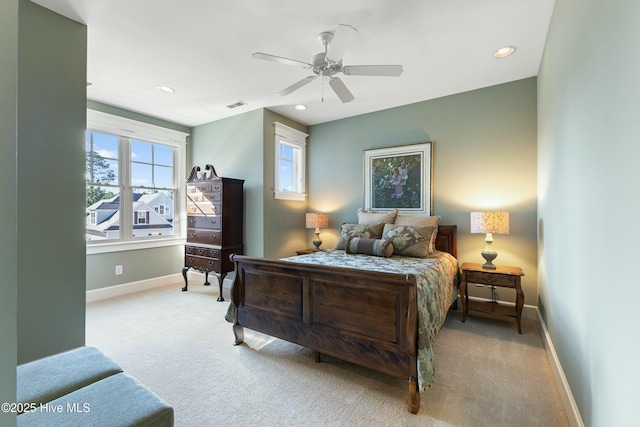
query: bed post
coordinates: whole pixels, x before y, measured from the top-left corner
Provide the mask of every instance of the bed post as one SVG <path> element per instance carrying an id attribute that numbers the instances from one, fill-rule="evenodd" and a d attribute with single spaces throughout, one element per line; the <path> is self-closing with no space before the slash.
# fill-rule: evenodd
<path id="1" fill-rule="evenodd" d="M 413 377 L 409 377 L 409 410 L 411 414 L 417 414 L 419 410 L 420 406 L 420 397 L 417 384 L 417 378 Z"/>
<path id="2" fill-rule="evenodd" d="M 234 278 L 232 282 L 230 293 L 231 305 L 236 308 L 235 313 L 233 327 L 232 327 L 235 339 L 233 346 L 238 345 L 243 343 L 244 339 L 244 327 L 238 324 L 237 308 L 240 302 L 240 295 L 237 295 L 242 287 L 236 284 L 241 280 L 242 273 L 240 274 L 237 261 L 235 259 L 236 254 L 230 254 L 229 259 L 234 263 L 234 267 L 235 273 Z"/>
<path id="3" fill-rule="evenodd" d="M 234 346 L 237 345 L 242 344 L 244 340 L 244 329 L 241 325 L 237 325 L 237 320 L 233 325 L 233 332 L 235 337 Z"/>

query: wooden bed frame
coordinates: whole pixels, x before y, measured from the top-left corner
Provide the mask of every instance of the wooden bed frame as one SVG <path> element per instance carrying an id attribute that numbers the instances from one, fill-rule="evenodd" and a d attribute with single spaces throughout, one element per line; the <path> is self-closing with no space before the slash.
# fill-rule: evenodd
<path id="1" fill-rule="evenodd" d="M 231 302 L 237 307 L 233 329 L 236 346 L 244 341 L 244 327 L 304 346 L 316 351 L 316 362 L 322 353 L 390 375 L 409 380 L 409 411 L 416 415 L 420 406 L 417 367 L 417 342 L 418 324 L 416 278 L 413 274 L 386 273 L 300 263 L 238 255 L 232 255 L 236 273 L 231 290 Z M 438 226 L 436 249 L 457 255 L 457 226 Z"/>

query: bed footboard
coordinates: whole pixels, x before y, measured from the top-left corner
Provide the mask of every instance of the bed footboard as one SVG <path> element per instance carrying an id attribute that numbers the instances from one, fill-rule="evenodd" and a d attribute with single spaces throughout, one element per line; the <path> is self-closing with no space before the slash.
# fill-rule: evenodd
<path id="1" fill-rule="evenodd" d="M 231 302 L 237 308 L 233 328 L 236 346 L 244 341 L 244 327 L 298 344 L 319 352 L 390 375 L 408 380 L 410 412 L 417 413 L 420 403 L 417 381 L 417 298 L 415 276 L 298 263 L 237 255 L 232 255 L 236 273 L 231 291 Z"/>

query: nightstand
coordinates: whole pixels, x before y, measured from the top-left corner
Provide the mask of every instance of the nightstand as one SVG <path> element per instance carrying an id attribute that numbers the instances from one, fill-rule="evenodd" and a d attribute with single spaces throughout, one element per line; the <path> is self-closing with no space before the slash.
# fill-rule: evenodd
<path id="1" fill-rule="evenodd" d="M 307 249 L 296 251 L 296 255 L 301 255 L 310 254 L 316 251 L 315 250 L 314 248 L 313 248 L 309 248 L 311 249 Z"/>
<path id="2" fill-rule="evenodd" d="M 460 269 L 462 273 L 462 279 L 460 287 L 460 294 L 463 312 L 462 317 L 462 322 L 466 322 L 466 317 L 469 310 L 516 318 L 518 331 L 521 335 L 521 317 L 524 300 L 524 294 L 521 288 L 521 277 L 525 275 L 520 267 L 496 266 L 496 269 L 488 269 L 482 268 L 482 264 L 470 263 L 463 263 Z M 500 305 L 495 301 L 484 302 L 468 300 L 468 283 L 482 284 L 497 287 L 513 288 L 516 292 L 516 299 L 515 310 L 513 307 Z"/>

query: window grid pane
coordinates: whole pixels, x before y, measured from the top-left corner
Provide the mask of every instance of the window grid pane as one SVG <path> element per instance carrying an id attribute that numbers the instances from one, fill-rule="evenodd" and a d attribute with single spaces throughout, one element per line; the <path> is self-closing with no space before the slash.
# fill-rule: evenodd
<path id="1" fill-rule="evenodd" d="M 120 193 L 118 187 L 96 186 L 88 186 L 87 191 L 86 239 L 86 241 L 96 241 L 120 239 Z"/>
<path id="2" fill-rule="evenodd" d="M 175 234 L 173 223 L 174 201 L 176 193 L 174 171 L 175 148 L 167 145 L 130 139 L 100 132 L 88 130 L 86 145 L 86 204 L 87 208 L 86 221 L 86 241 L 113 240 L 126 240 L 159 236 L 171 236 Z M 122 168 L 127 168 L 128 186 L 120 182 L 121 177 L 118 172 Z M 121 144 L 128 156 L 130 165 L 126 165 L 126 159 L 120 156 L 118 148 Z M 130 216 L 123 218 L 121 212 L 131 211 Z"/>
<path id="3" fill-rule="evenodd" d="M 144 188 L 137 187 L 133 189 L 132 201 L 133 199 L 134 223 L 132 233 L 132 238 L 146 238 L 154 236 L 169 236 L 174 235 L 173 217 L 175 193 L 174 191 L 163 191 L 151 190 Z"/>
<path id="4" fill-rule="evenodd" d="M 279 147 L 279 181 L 278 190 L 285 192 L 298 192 L 300 191 L 297 184 L 297 169 L 296 162 L 299 161 L 298 158 L 299 149 L 298 148 L 283 142 L 280 142 Z"/>

